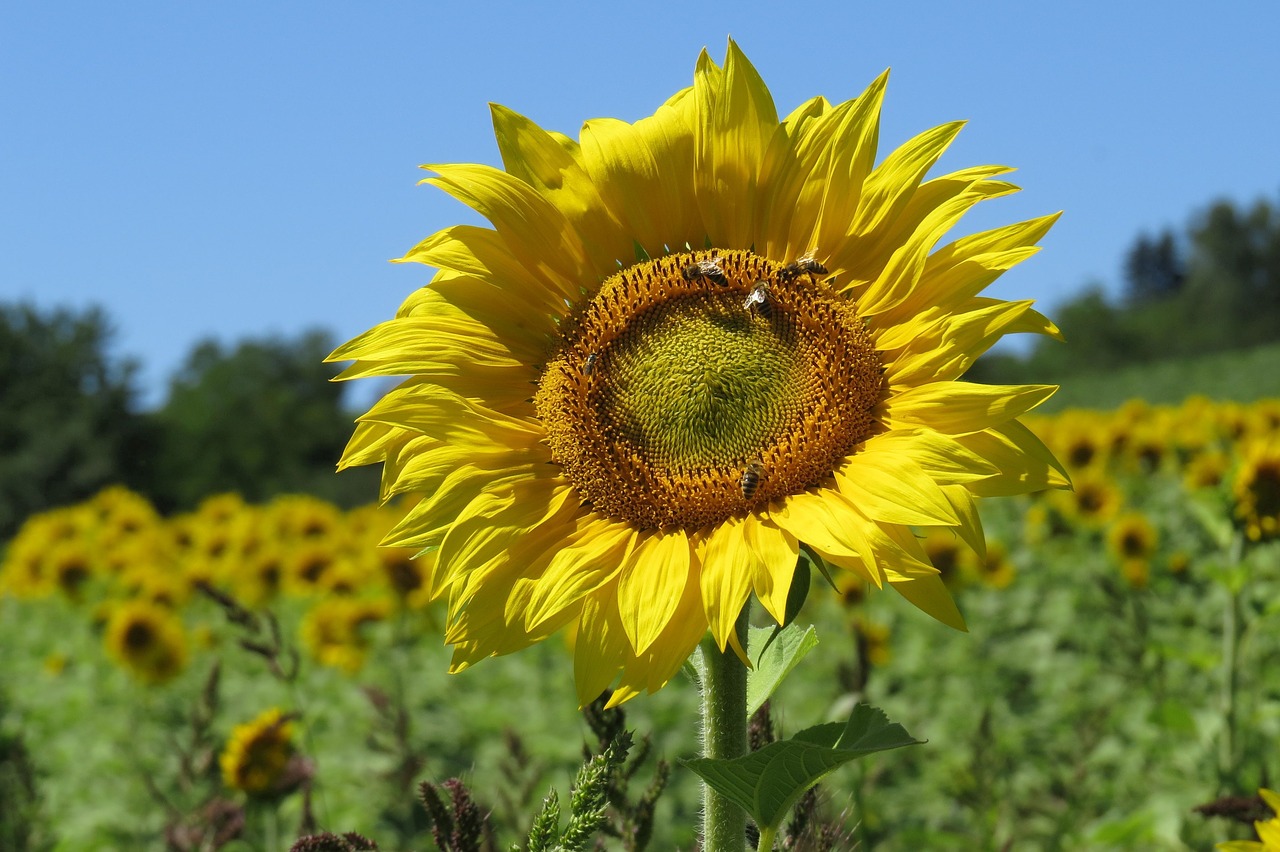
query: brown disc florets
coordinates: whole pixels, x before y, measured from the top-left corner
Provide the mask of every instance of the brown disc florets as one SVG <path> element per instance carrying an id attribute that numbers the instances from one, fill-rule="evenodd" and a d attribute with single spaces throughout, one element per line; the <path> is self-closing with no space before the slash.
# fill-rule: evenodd
<path id="1" fill-rule="evenodd" d="M 702 528 L 825 481 L 843 458 L 875 432 L 874 410 L 883 393 L 883 369 L 855 305 L 822 280 L 826 270 L 813 260 L 782 264 L 742 250 L 712 250 L 672 255 L 639 263 L 618 272 L 566 324 L 561 347 L 544 369 L 535 400 L 555 460 L 586 501 L 602 514 L 646 528 L 664 527 Z"/>

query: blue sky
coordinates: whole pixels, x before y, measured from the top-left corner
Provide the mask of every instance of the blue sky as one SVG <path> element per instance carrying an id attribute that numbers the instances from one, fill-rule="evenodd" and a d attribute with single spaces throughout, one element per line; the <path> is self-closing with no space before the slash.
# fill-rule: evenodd
<path id="1" fill-rule="evenodd" d="M 922 129 L 961 117 L 970 123 L 939 166 L 946 170 L 993 162 L 1016 166 L 1023 193 L 982 206 L 961 226 L 965 232 L 1065 209 L 1042 254 L 1003 278 L 989 292 L 1001 298 L 1036 298 L 1048 309 L 1092 280 L 1116 285 L 1124 251 L 1140 231 L 1184 226 L 1193 212 L 1220 196 L 1247 203 L 1280 191 L 1279 3 L 1130 3 L 792 3 L 696 4 L 337 2 L 53 2 L 6 4 L 0 15 L 0 300 L 29 299 L 44 307 L 104 305 L 116 326 L 115 352 L 141 359 L 147 401 L 161 400 L 165 381 L 199 337 L 234 339 L 324 326 L 343 340 L 386 318 L 429 271 L 386 263 L 441 226 L 476 218 L 436 189 L 415 186 L 423 162 L 498 162 L 486 102 L 500 102 L 551 128 L 574 135 L 583 120 L 606 115 L 635 121 L 691 81 L 696 54 L 705 45 L 719 61 L 731 34 L 758 67 L 783 113 L 816 93 L 839 101 L 854 96 L 883 68 L 892 67 L 882 126 L 881 155 Z"/>

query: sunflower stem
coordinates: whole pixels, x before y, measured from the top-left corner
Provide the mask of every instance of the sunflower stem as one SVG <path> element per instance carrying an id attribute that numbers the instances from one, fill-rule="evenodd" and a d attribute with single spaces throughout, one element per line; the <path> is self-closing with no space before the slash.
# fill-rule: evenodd
<path id="1" fill-rule="evenodd" d="M 703 642 L 703 655 L 706 665 L 702 688 L 703 757 L 727 761 L 747 754 L 747 717 L 746 713 L 747 669 L 731 648 L 721 651 L 709 635 Z M 704 783 L 703 832 L 703 852 L 742 852 L 746 847 L 746 812 Z M 748 620 L 748 607 L 744 606 L 735 625 L 739 642 L 745 648 Z"/>

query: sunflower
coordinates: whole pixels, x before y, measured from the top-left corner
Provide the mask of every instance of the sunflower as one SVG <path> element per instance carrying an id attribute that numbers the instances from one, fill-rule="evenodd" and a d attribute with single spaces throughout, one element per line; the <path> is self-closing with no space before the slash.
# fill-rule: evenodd
<path id="1" fill-rule="evenodd" d="M 1107 543 L 1109 551 L 1118 562 L 1133 559 L 1146 561 L 1151 559 L 1158 543 L 1158 532 L 1142 512 L 1130 511 L 1119 516 L 1112 523 L 1107 534 Z"/>
<path id="2" fill-rule="evenodd" d="M 391 606 L 388 601 L 377 599 L 362 600 L 345 597 L 336 597 L 316 603 L 306 614 L 300 627 L 301 641 L 315 659 L 322 664 L 354 675 L 363 667 L 370 642 L 365 628 L 374 623 L 385 620 L 390 614 Z"/>
<path id="3" fill-rule="evenodd" d="M 1009 557 L 1006 549 L 1000 542 L 991 541 L 982 556 L 973 560 L 969 569 L 976 580 L 992 589 L 1004 589 L 1013 583 L 1017 574 L 1017 569 Z"/>
<path id="4" fill-rule="evenodd" d="M 219 759 L 224 782 L 228 788 L 259 796 L 275 792 L 295 752 L 292 720 L 277 708 L 271 708 L 250 722 L 235 726 Z"/>
<path id="5" fill-rule="evenodd" d="M 1232 488 L 1235 504 L 1235 515 L 1251 542 L 1280 536 L 1280 439 L 1250 441 L 1241 451 L 1241 461 Z"/>
<path id="6" fill-rule="evenodd" d="M 159 684 L 172 679 L 185 668 L 188 652 L 185 632 L 178 616 L 168 609 L 147 600 L 132 600 L 112 607 L 106 624 L 105 643 L 109 654 L 132 675 L 144 683 Z"/>
<path id="7" fill-rule="evenodd" d="M 491 110 L 504 170 L 481 165 L 431 165 L 426 180 L 484 215 L 494 228 L 458 225 L 427 238 L 401 259 L 439 270 L 392 318 L 336 350 L 329 360 L 353 362 L 340 377 L 409 376 L 360 418 L 339 467 L 383 462 L 382 496 L 426 494 L 382 542 L 437 553 L 429 584 L 432 596 L 450 600 L 446 641 L 455 647 L 452 670 L 522 648 L 572 624 L 578 697 L 586 704 L 619 676 L 612 703 L 665 685 L 709 628 L 722 651 L 733 638 L 735 621 L 752 593 L 781 622 L 801 543 L 831 565 L 893 588 L 926 612 L 959 629 L 964 622 L 910 527 L 950 526 L 971 545 L 982 537 L 973 497 L 1039 490 L 1067 483 L 1051 453 L 1016 419 L 1052 395 L 1052 386 L 987 386 L 958 381 L 974 360 L 1007 332 L 1059 333 L 1028 301 L 1004 302 L 977 295 L 1004 271 L 1033 254 L 1056 214 L 935 245 L 971 206 L 1015 191 L 1002 166 L 983 166 L 923 179 L 963 125 L 951 122 L 920 134 L 876 164 L 879 115 L 887 74 L 847 103 L 813 98 L 779 121 L 769 90 L 732 41 L 723 68 L 702 53 L 691 85 L 634 125 L 611 119 L 588 121 L 577 142 L 496 104 Z"/>
<path id="8" fill-rule="evenodd" d="M 1075 478 L 1072 492 L 1052 494 L 1055 506 L 1067 522 L 1080 527 L 1097 527 L 1109 522 L 1119 511 L 1123 502 L 1123 497 L 1116 483 L 1104 472 L 1097 470 L 1080 472 Z"/>

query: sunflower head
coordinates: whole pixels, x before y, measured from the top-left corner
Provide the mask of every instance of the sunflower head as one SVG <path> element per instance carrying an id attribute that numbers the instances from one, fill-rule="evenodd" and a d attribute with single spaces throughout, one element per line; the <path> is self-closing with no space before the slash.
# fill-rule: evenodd
<path id="1" fill-rule="evenodd" d="M 1235 516 L 1249 540 L 1254 542 L 1280 536 L 1280 439 L 1249 441 L 1241 452 L 1241 461 L 1234 480 L 1232 491 L 1235 502 Z"/>
<path id="2" fill-rule="evenodd" d="M 1130 560 L 1148 561 L 1153 557 L 1158 541 L 1158 533 L 1144 513 L 1132 511 L 1121 515 L 1112 522 L 1107 533 L 1107 546 L 1112 556 L 1117 562 L 1124 563 Z"/>
<path id="3" fill-rule="evenodd" d="M 287 771 L 295 754 L 292 717 L 284 714 L 277 708 L 270 708 L 250 722 L 235 726 L 219 759 L 223 780 L 227 787 L 257 797 L 279 796 L 290 791 L 294 785 L 289 784 L 290 775 Z"/>
<path id="4" fill-rule="evenodd" d="M 119 603 L 109 610 L 104 639 L 108 653 L 118 664 L 141 682 L 149 684 L 160 684 L 175 678 L 185 667 L 188 655 L 186 633 L 177 615 L 167 608 L 147 600 L 140 599 Z"/>
<path id="5" fill-rule="evenodd" d="M 527 646 L 564 627 L 572 628 L 579 695 L 585 705 L 618 678 L 613 704 L 666 683 L 708 629 L 724 650 L 738 615 L 752 594 L 781 622 L 802 542 L 821 560 L 870 586 L 890 585 L 915 605 L 956 628 L 964 623 L 914 528 L 947 527 L 976 553 L 983 549 L 974 498 L 1062 487 L 1067 480 L 1053 456 L 1017 419 L 1054 392 L 1047 386 L 982 386 L 959 380 L 972 362 L 1007 332 L 1059 333 L 1028 301 L 1007 303 L 978 295 L 1000 273 L 1031 256 L 1055 215 L 951 240 L 942 238 L 972 205 L 1016 191 L 996 165 L 926 176 L 963 125 L 956 121 L 925 131 L 877 162 L 879 117 L 887 76 L 843 104 L 816 97 L 780 119 L 766 85 L 732 42 L 723 67 L 702 53 L 691 85 L 634 125 L 610 119 L 588 121 L 576 141 L 496 105 L 492 115 L 503 166 L 431 165 L 427 180 L 488 218 L 493 227 L 453 226 L 425 239 L 403 258 L 438 270 L 393 318 L 337 349 L 330 359 L 353 362 L 340 377 L 408 376 L 361 418 L 339 466 L 383 462 L 382 496 L 426 494 L 385 537 L 384 544 L 430 554 L 420 587 L 451 602 L 445 639 L 455 646 L 454 669 Z"/>

